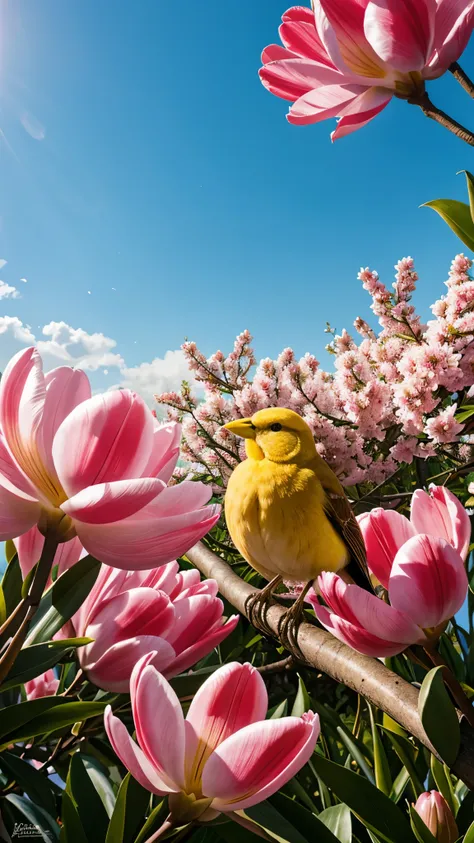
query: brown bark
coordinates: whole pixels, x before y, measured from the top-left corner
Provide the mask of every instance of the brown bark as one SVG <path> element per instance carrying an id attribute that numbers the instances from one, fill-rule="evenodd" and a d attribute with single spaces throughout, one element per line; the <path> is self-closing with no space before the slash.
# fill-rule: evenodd
<path id="1" fill-rule="evenodd" d="M 325 673 L 365 697 L 368 701 L 384 711 L 436 755 L 435 751 L 424 730 L 418 712 L 418 690 L 384 666 L 381 662 L 358 653 L 336 639 L 328 632 L 312 624 L 303 623 L 300 628 L 298 638 L 299 647 L 308 665 Z M 199 542 L 186 556 L 205 576 L 214 578 L 218 583 L 220 592 L 241 614 L 246 615 L 246 601 L 256 591 L 234 573 L 228 564 Z M 474 790 L 474 731 L 463 717 L 461 724 L 462 739 L 460 752 L 452 770 L 468 787 Z M 268 609 L 267 622 L 275 638 L 278 639 L 278 622 L 287 609 L 275 603 Z"/>

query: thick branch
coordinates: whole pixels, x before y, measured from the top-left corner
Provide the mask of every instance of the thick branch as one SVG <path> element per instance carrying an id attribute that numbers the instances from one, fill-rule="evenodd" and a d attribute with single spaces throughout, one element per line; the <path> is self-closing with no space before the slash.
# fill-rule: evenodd
<path id="1" fill-rule="evenodd" d="M 467 92 L 470 96 L 474 98 L 474 84 L 465 72 L 460 66 L 457 62 L 454 62 L 449 69 L 455 78 Z"/>
<path id="2" fill-rule="evenodd" d="M 433 104 L 425 91 L 422 96 L 407 100 L 412 104 L 418 105 L 426 116 L 443 126 L 455 135 L 470 145 L 474 147 L 474 134 Z"/>
<path id="3" fill-rule="evenodd" d="M 302 623 L 298 636 L 298 643 L 302 654 L 309 665 L 325 673 L 363 696 L 370 702 L 384 711 L 436 755 L 435 751 L 424 730 L 418 712 L 418 690 L 384 666 L 380 661 L 360 654 L 339 641 L 326 631 L 308 623 Z M 220 592 L 241 614 L 246 615 L 246 601 L 256 591 L 234 573 L 228 564 L 200 543 L 185 555 L 206 577 L 214 578 L 218 583 Z M 461 726 L 462 734 L 461 750 L 451 770 L 474 791 L 474 731 L 463 718 Z M 269 608 L 266 620 L 276 639 L 279 620 L 286 611 L 281 605 L 273 604 Z"/>

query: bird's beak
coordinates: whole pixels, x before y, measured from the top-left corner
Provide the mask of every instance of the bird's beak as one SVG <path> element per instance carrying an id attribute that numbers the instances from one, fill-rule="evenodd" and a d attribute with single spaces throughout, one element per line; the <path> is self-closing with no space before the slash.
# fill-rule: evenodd
<path id="1" fill-rule="evenodd" d="M 239 436 L 245 439 L 255 439 L 256 428 L 253 424 L 251 418 L 243 418 L 245 419 L 240 419 L 227 423 L 223 428 L 231 431 L 234 435 Z"/>

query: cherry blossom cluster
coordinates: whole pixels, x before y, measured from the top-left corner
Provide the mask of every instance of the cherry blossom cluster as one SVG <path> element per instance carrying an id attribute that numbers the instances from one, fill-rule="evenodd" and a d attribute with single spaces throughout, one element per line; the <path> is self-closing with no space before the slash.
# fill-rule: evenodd
<path id="1" fill-rule="evenodd" d="M 285 348 L 275 361 L 266 357 L 256 364 L 248 330 L 239 335 L 229 356 L 219 351 L 207 359 L 193 342 L 184 342 L 183 350 L 202 395 L 193 395 L 187 383 L 180 393 L 166 393 L 156 396 L 158 403 L 167 405 L 169 418 L 183 421 L 182 456 L 187 465 L 178 470 L 177 480 L 188 474 L 208 474 L 223 486 L 237 462 L 245 457 L 244 445 L 222 426 L 234 418 L 250 416 L 259 409 L 281 405 L 298 411 L 305 419 L 314 433 L 317 449 L 347 486 L 366 481 L 381 483 L 403 463 L 435 455 L 443 449 L 464 462 L 473 457 L 469 424 L 456 419 L 461 407 L 473 401 L 466 395 L 474 383 L 474 282 L 470 275 L 472 261 L 461 254 L 453 260 L 446 285 L 448 292 L 432 305 L 433 319 L 424 325 L 410 300 L 418 279 L 411 256 L 398 261 L 392 291 L 386 287 L 372 269 L 362 268 L 358 277 L 372 299 L 371 308 L 381 325 L 378 333 L 360 316 L 354 321 L 355 336 L 344 330 L 338 336 L 328 323 L 326 331 L 333 336 L 327 348 L 334 356 L 334 372 L 325 371 L 310 352 L 298 360 L 291 348 Z"/>

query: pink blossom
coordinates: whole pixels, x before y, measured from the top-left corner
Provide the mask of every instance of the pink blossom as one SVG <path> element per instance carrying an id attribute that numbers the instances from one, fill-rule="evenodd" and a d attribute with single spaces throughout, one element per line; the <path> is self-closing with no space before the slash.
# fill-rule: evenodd
<path id="1" fill-rule="evenodd" d="M 159 425 L 140 397 L 127 390 L 117 390 L 91 397 L 89 381 L 83 372 L 63 366 L 43 375 L 41 356 L 32 347 L 17 354 L 7 366 L 0 384 L 0 540 L 18 538 L 39 524 L 40 531 L 53 530 L 59 541 L 69 541 L 77 536 L 85 549 L 100 560 L 119 567 L 151 568 L 182 554 L 208 531 L 220 516 L 218 508 L 205 506 L 211 494 L 204 484 L 184 482 L 178 486 L 166 488 L 178 458 L 180 430 L 178 425 Z"/>
<path id="2" fill-rule="evenodd" d="M 60 683 L 53 670 L 50 669 L 39 676 L 29 681 L 24 684 L 26 695 L 28 700 L 31 700 L 56 694 Z"/>
<path id="3" fill-rule="evenodd" d="M 441 76 L 465 49 L 474 25 L 472 2 L 454 3 L 450 0 L 385 0 L 384 4 L 367 0 L 313 0 L 313 10 L 301 6 L 291 7 L 283 16 L 279 32 L 283 46 L 272 44 L 263 51 L 260 77 L 265 87 L 276 95 L 293 103 L 288 114 L 289 122 L 300 126 L 333 117 L 340 118 L 336 130 L 332 134 L 333 140 L 351 133 L 369 122 L 383 110 L 394 95 L 407 101 L 423 96 L 425 81 Z"/>
<path id="4" fill-rule="evenodd" d="M 435 839 L 440 843 L 455 843 L 458 839 L 459 833 L 454 816 L 448 804 L 442 795 L 438 791 L 434 791 L 422 793 L 418 798 L 414 808 L 421 818 Z"/>
<path id="5" fill-rule="evenodd" d="M 319 733 L 319 717 L 310 712 L 300 717 L 287 717 L 265 720 L 268 700 L 264 682 L 257 670 L 248 664 L 231 663 L 220 668 L 207 679 L 193 698 L 185 720 L 178 698 L 166 681 L 150 663 L 153 654 L 142 658 L 134 669 L 131 682 L 132 709 L 138 744 L 133 741 L 125 726 L 107 706 L 105 714 L 105 727 L 113 749 L 130 772 L 145 789 L 162 796 L 168 795 L 171 813 L 186 822 L 185 806 L 194 806 L 194 819 L 209 820 L 219 813 L 238 811 L 259 803 L 276 792 L 300 770 L 312 755 Z"/>
<path id="6" fill-rule="evenodd" d="M 222 601 L 217 598 L 217 583 L 212 578 L 201 582 L 198 570 L 179 571 L 177 562 L 173 561 L 152 571 L 125 571 L 103 565 L 91 592 L 72 620 L 71 635 L 93 638 L 93 642 L 78 650 L 79 662 L 91 681 L 99 687 L 114 692 L 128 692 L 131 672 L 138 659 L 147 653 L 154 652 L 152 664 L 168 677 L 174 676 L 190 667 L 218 646 L 232 631 L 238 623 L 238 616 L 232 616 L 224 623 Z"/>

